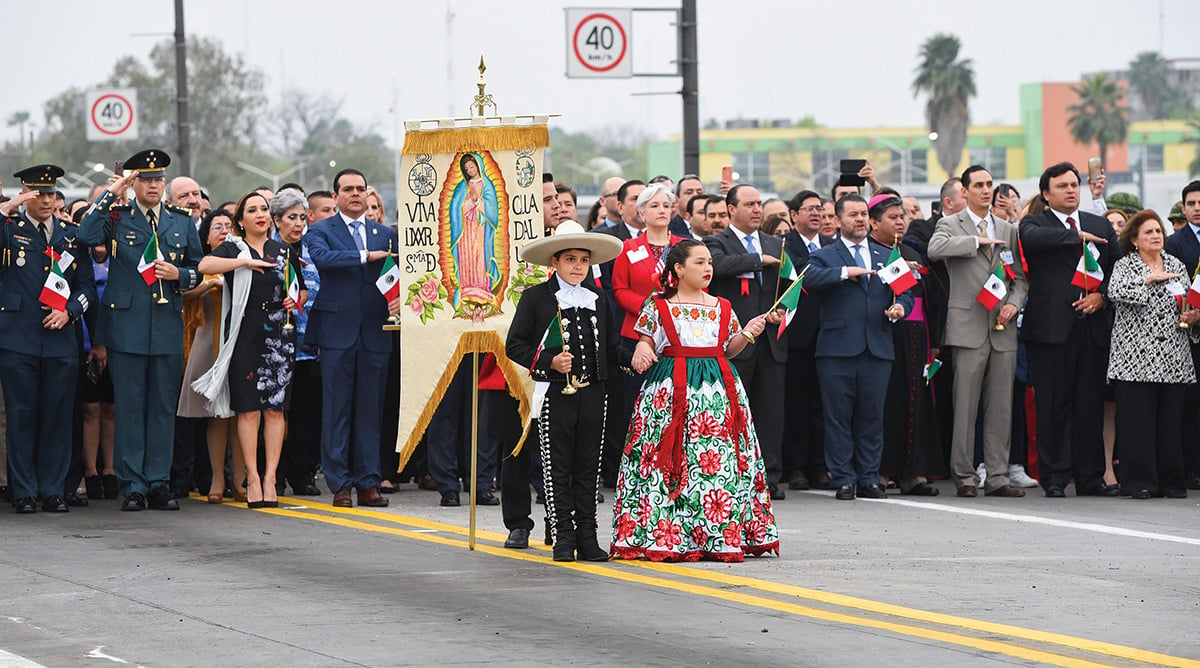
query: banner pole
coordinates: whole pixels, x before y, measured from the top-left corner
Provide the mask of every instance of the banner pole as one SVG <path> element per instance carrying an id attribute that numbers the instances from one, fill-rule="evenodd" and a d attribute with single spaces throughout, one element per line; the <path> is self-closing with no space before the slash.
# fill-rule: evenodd
<path id="1" fill-rule="evenodd" d="M 472 393 L 471 416 L 471 456 L 470 479 L 469 538 L 468 544 L 469 550 L 474 551 L 476 540 L 476 514 L 478 450 L 479 410 L 479 353 L 475 350 L 472 354 Z"/>

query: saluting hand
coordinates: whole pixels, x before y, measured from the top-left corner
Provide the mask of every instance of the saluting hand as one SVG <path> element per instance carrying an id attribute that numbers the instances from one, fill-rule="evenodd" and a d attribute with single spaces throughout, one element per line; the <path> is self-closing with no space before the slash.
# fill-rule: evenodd
<path id="1" fill-rule="evenodd" d="M 0 205 L 0 212 L 7 216 L 13 215 L 22 204 L 37 197 L 41 193 L 32 190 L 22 192 Z"/>

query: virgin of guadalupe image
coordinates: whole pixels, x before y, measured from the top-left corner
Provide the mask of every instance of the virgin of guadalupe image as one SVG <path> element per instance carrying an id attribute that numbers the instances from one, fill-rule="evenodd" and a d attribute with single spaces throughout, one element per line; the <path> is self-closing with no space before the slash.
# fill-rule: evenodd
<path id="1" fill-rule="evenodd" d="M 484 166 L 486 162 L 479 153 L 467 152 L 458 161 L 460 179 L 453 189 L 448 209 L 449 229 L 449 253 L 453 261 L 453 276 L 457 285 L 451 285 L 451 298 L 456 314 L 489 315 L 496 309 L 497 298 L 495 289 L 501 282 L 502 274 L 496 251 L 496 233 L 502 231 L 496 185 Z M 495 178 L 501 178 L 497 170 Z"/>

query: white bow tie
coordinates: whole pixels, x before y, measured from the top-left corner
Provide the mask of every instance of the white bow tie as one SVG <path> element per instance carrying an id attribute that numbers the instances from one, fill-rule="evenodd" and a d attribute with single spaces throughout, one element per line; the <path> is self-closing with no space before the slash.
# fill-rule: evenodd
<path id="1" fill-rule="evenodd" d="M 556 293 L 556 298 L 561 309 L 580 308 L 584 309 L 595 310 L 595 305 L 598 295 L 580 286 L 568 286 L 561 287 Z"/>

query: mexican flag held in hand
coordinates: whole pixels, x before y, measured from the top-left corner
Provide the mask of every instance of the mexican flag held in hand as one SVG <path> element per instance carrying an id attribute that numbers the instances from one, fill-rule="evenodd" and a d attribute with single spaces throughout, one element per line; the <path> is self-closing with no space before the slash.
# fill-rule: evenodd
<path id="1" fill-rule="evenodd" d="M 389 303 L 399 297 L 400 290 L 400 286 L 399 282 L 400 274 L 399 270 L 392 256 L 389 254 L 385 256 L 381 271 L 376 283 L 377 288 Z"/>
<path id="2" fill-rule="evenodd" d="M 781 280 L 795 281 L 798 276 L 795 266 L 790 259 L 790 256 L 785 252 L 781 253 L 780 276 Z"/>
<path id="3" fill-rule="evenodd" d="M 1186 295 L 1186 303 L 1194 308 L 1200 308 L 1200 272 L 1197 272 Z"/>
<path id="4" fill-rule="evenodd" d="M 1002 267 L 998 266 L 989 277 L 977 295 L 977 301 L 990 311 L 1007 295 L 1007 291 L 1004 281 L 1004 275 Z"/>
<path id="5" fill-rule="evenodd" d="M 784 316 L 778 327 L 777 339 L 781 338 L 795 315 L 802 290 L 803 277 L 799 277 L 790 285 L 778 302 L 778 306 L 784 307 L 786 311 Z M 785 259 L 785 263 L 790 266 L 790 262 Z M 784 257 L 787 257 L 785 252 Z"/>
<path id="6" fill-rule="evenodd" d="M 159 248 L 157 235 L 153 235 L 151 239 L 147 244 L 139 261 L 137 268 L 143 279 L 147 285 L 151 285 L 155 283 L 157 279 L 155 275 L 154 262 L 163 259 Z"/>
<path id="7" fill-rule="evenodd" d="M 544 350 L 551 348 L 558 348 L 564 345 L 560 315 L 556 314 L 552 321 L 550 322 L 539 343 L 532 362 L 531 363 L 531 369 L 536 367 L 538 358 Z"/>
<path id="8" fill-rule="evenodd" d="M 298 313 L 303 314 L 303 304 L 300 303 L 300 287 L 298 278 L 289 260 L 284 266 L 285 282 L 287 289 L 286 297 L 291 298 L 296 304 L 296 309 Z"/>
<path id="9" fill-rule="evenodd" d="M 907 262 L 902 258 L 898 246 L 893 246 L 891 254 L 888 259 L 887 265 L 882 268 L 879 273 L 880 279 L 892 289 L 894 293 L 898 295 L 916 285 L 917 280 Z"/>
<path id="10" fill-rule="evenodd" d="M 1094 244 L 1090 242 L 1084 245 L 1074 276 L 1071 282 L 1074 286 L 1078 287 L 1088 292 L 1095 292 L 1099 290 L 1104 277 L 1104 273 L 1097 261 L 1099 253 Z"/>
<path id="11" fill-rule="evenodd" d="M 55 310 L 64 310 L 70 295 L 70 287 L 64 275 L 65 267 L 70 265 L 74 258 L 66 250 L 60 257 L 51 250 L 51 269 L 39 297 L 39 302 Z"/>

